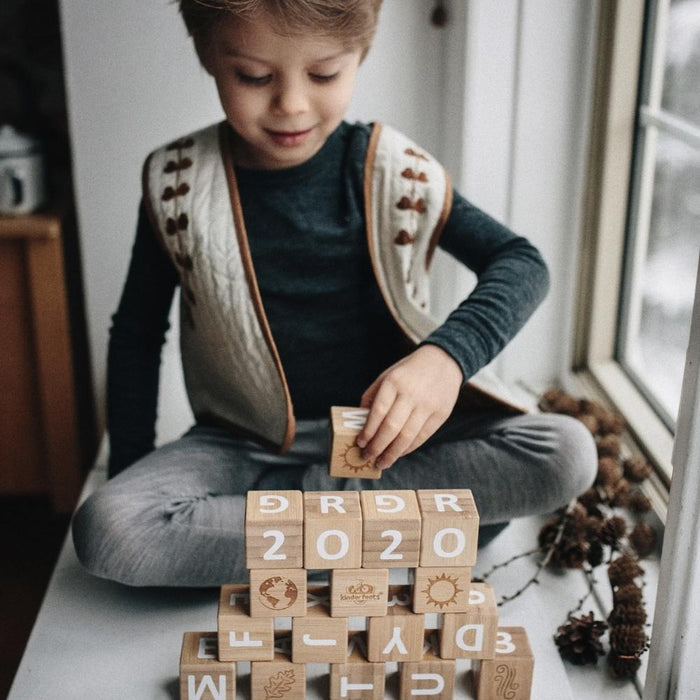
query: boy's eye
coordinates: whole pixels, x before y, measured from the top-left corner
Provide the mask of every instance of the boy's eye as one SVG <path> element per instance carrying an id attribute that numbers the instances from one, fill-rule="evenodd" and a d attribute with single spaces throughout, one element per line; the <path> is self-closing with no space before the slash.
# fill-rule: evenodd
<path id="1" fill-rule="evenodd" d="M 339 72 L 331 74 L 320 74 L 310 73 L 309 76 L 312 81 L 319 83 L 327 83 L 332 81 L 338 77 Z"/>
<path id="2" fill-rule="evenodd" d="M 248 85 L 258 86 L 262 86 L 268 84 L 272 78 L 272 75 L 256 76 L 247 74 L 240 71 L 236 71 L 236 78 L 242 83 Z"/>

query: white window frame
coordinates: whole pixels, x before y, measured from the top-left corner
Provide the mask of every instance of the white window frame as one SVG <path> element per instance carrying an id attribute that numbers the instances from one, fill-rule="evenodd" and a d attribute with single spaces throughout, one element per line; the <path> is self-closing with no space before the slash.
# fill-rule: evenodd
<path id="1" fill-rule="evenodd" d="M 579 293 L 577 305 L 573 365 L 578 377 L 592 389 L 600 392 L 626 419 L 631 434 L 657 469 L 651 483 L 661 502 L 666 502 L 672 472 L 671 459 L 674 436 L 615 358 L 625 251 L 625 233 L 631 177 L 631 164 L 635 138 L 635 126 L 646 3 L 636 0 L 620 0 L 616 2 L 601 2 L 599 8 L 597 49 L 590 149 L 586 181 L 582 238 L 579 272 Z"/>

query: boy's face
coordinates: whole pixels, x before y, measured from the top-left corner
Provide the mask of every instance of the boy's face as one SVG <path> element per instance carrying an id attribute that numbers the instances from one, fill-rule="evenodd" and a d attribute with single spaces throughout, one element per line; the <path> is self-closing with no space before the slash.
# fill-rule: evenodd
<path id="1" fill-rule="evenodd" d="M 274 32 L 271 23 L 264 15 L 245 22 L 228 16 L 213 29 L 210 44 L 200 52 L 205 68 L 214 78 L 227 120 L 236 133 L 234 145 L 236 163 L 245 167 L 260 169 L 280 169 L 300 164 L 315 154 L 342 120 L 352 96 L 355 78 L 362 52 L 360 48 L 350 50 L 339 41 L 326 37 L 302 36 L 286 37 Z"/>

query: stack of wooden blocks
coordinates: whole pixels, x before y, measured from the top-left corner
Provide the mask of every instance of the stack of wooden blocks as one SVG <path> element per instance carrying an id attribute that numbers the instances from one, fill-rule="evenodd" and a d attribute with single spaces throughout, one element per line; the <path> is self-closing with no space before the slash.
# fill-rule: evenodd
<path id="1" fill-rule="evenodd" d="M 253 700 L 303 700 L 306 696 L 306 663 L 330 664 L 330 699 L 378 700 L 385 697 L 386 662 L 398 662 L 400 700 L 421 696 L 453 698 L 457 659 L 470 659 L 474 673 L 474 687 L 478 700 L 528 700 L 534 661 L 524 628 L 499 628 L 494 592 L 489 584 L 471 582 L 471 568 L 476 560 L 479 517 L 470 489 L 443 490 L 343 491 L 336 492 L 256 491 L 248 492 L 245 531 L 249 584 L 223 585 L 220 594 L 217 632 L 185 632 L 180 661 L 180 687 L 183 700 L 232 700 L 236 695 L 236 663 L 250 661 L 250 695 Z M 408 568 L 412 579 L 407 585 L 389 585 L 389 568 Z M 329 585 L 306 585 L 309 570 L 329 570 Z"/>

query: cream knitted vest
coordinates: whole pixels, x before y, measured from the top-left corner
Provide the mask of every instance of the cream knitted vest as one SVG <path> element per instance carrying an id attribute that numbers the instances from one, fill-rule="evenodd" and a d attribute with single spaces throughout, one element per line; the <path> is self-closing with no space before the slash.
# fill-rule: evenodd
<path id="1" fill-rule="evenodd" d="M 181 277 L 181 318 L 180 341 L 185 382 L 193 413 L 198 421 L 219 424 L 285 451 L 294 439 L 295 425 L 293 409 L 284 371 L 265 314 L 252 263 L 232 163 L 226 123 L 199 130 L 151 153 L 144 166 L 144 197 L 151 221 Z M 438 325 L 429 315 L 429 266 L 443 226 L 450 211 L 452 190 L 448 174 L 429 154 L 394 129 L 384 125 L 373 126 L 365 166 L 365 216 L 370 255 L 378 284 L 395 321 L 414 344 L 429 334 Z M 464 387 L 471 400 L 494 400 L 518 410 L 504 393 L 504 388 L 481 372 Z"/>

